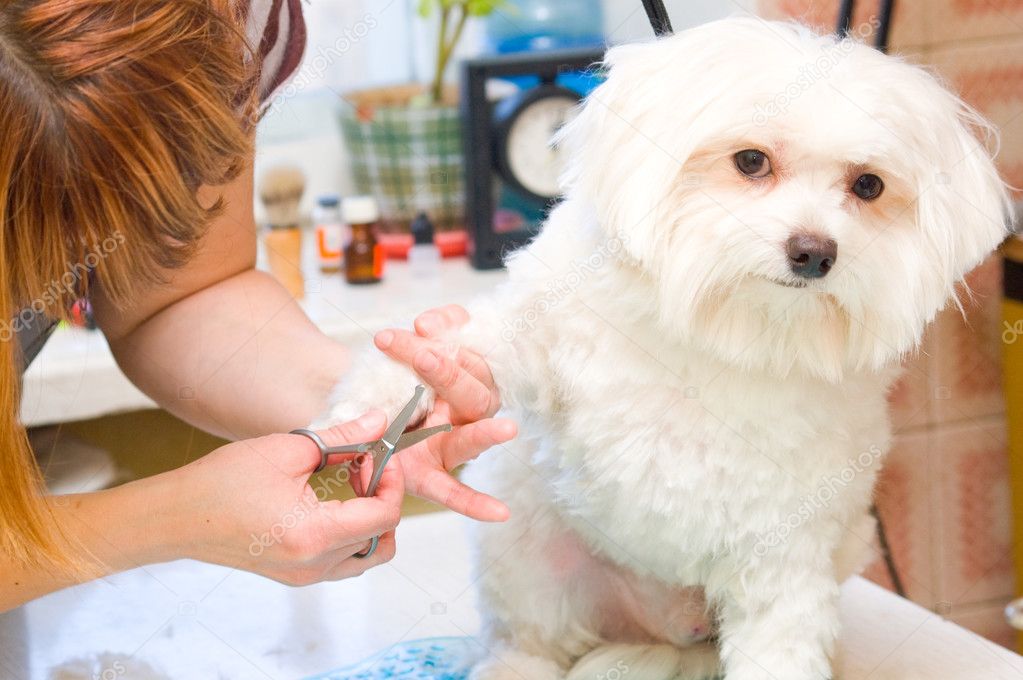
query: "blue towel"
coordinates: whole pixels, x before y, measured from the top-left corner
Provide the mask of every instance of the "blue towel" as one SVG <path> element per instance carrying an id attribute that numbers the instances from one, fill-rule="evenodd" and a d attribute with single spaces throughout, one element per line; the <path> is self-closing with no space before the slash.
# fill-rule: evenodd
<path id="1" fill-rule="evenodd" d="M 471 638 L 435 638 L 399 643 L 363 662 L 306 679 L 308 680 L 466 680 L 469 672 L 482 653 L 482 648 Z"/>

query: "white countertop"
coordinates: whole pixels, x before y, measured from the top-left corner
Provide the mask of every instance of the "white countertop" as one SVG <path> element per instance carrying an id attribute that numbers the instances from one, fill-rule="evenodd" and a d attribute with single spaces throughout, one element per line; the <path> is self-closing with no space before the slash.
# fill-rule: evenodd
<path id="1" fill-rule="evenodd" d="M 341 274 L 320 274 L 311 261 L 312 239 L 306 234 L 306 295 L 301 305 L 317 325 L 328 335 L 345 343 L 360 343 L 370 338 L 373 332 L 390 325 L 408 326 L 416 314 L 436 306 L 451 303 L 465 304 L 474 297 L 491 289 L 506 278 L 504 270 L 483 272 L 473 270 L 464 257 L 443 260 L 440 277 L 433 279 L 414 278 L 405 262 L 390 260 L 386 263 L 384 281 L 378 285 L 352 286 L 345 284 Z M 155 407 L 154 403 L 130 383 L 117 366 L 102 333 L 74 328 L 59 328 L 24 375 L 21 416 L 24 425 L 33 426 L 80 420 L 114 413 Z"/>
<path id="2" fill-rule="evenodd" d="M 193 680 L 251 678 L 293 679 L 321 673 L 360 661 L 397 642 L 440 636 L 475 636 L 479 629 L 465 520 L 446 512 L 405 519 L 398 531 L 398 553 L 395 560 L 353 580 L 294 589 L 246 573 L 189 561 L 155 565 L 53 594 L 0 617 L 0 677 L 37 680 L 59 677 L 53 670 L 75 659 L 107 653 L 144 662 L 168 678 Z M 1022 658 L 866 581 L 855 577 L 842 587 L 842 660 L 837 678 L 849 680 L 1005 680 L 1023 678 Z M 134 680 L 130 674 L 119 674 L 117 680 Z"/>

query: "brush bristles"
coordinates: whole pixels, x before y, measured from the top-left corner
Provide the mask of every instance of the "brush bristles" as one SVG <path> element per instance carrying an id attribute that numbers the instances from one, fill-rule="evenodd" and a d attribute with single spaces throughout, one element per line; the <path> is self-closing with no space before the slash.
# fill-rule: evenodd
<path id="1" fill-rule="evenodd" d="M 260 197 L 266 209 L 270 225 L 276 228 L 295 226 L 300 222 L 299 204 L 305 189 L 305 175 L 299 168 L 284 166 L 272 169 L 264 174 L 260 184 L 259 191 Z"/>

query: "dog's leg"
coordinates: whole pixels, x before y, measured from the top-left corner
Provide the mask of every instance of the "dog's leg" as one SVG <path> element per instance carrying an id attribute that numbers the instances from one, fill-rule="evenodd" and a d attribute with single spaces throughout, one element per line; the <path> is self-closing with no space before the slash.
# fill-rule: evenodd
<path id="1" fill-rule="evenodd" d="M 371 345 L 353 353 L 353 364 L 331 393 L 327 409 L 310 425 L 314 430 L 354 419 L 373 408 L 382 409 L 391 417 L 410 399 L 416 386 L 425 382 L 407 366 L 394 361 Z M 515 344 L 501 336 L 502 318 L 507 311 L 496 302 L 476 304 L 469 323 L 433 339 L 438 351 L 453 359 L 458 358 L 460 348 L 465 348 L 483 358 L 495 380 L 505 403 L 512 401 L 523 389 L 523 382 L 526 371 L 520 363 Z M 435 392 L 427 385 L 423 398 L 411 422 L 413 426 L 433 410 Z"/>
<path id="2" fill-rule="evenodd" d="M 829 680 L 832 676 L 830 661 L 838 631 L 838 606 L 839 590 L 830 566 L 821 569 L 808 554 L 772 555 L 769 559 L 733 578 L 726 595 L 719 600 L 721 651 L 727 680 Z"/>
<path id="3" fill-rule="evenodd" d="M 471 464 L 462 478 L 470 485 L 507 501 L 512 510 L 511 517 L 502 524 L 471 524 L 477 550 L 475 571 L 486 646 L 493 651 L 493 657 L 480 663 L 473 680 L 561 679 L 573 661 L 600 644 L 597 615 L 601 594 L 588 552 L 554 510 L 549 490 L 529 464 L 537 441 L 528 437 L 511 442 L 500 455 L 484 457 Z"/>
<path id="4" fill-rule="evenodd" d="M 371 409 L 382 409 L 390 419 L 404 406 L 413 395 L 415 387 L 423 381 L 407 367 L 394 361 L 370 345 L 363 351 L 353 352 L 353 365 L 332 392 L 327 410 L 310 425 L 314 429 L 321 429 L 354 419 Z M 415 423 L 432 410 L 434 393 L 428 388 L 411 422 Z"/>

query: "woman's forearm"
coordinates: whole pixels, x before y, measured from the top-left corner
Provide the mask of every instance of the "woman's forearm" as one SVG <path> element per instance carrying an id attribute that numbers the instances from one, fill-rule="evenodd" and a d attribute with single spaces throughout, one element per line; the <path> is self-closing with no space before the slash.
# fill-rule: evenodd
<path id="1" fill-rule="evenodd" d="M 279 434 L 227 444 L 182 468 L 102 492 L 48 499 L 69 541 L 69 550 L 97 569 L 70 577 L 51 574 L 36 568 L 24 568 L 0 556 L 0 612 L 72 584 L 151 563 L 187 558 L 253 572 L 285 583 L 299 585 L 351 577 L 392 558 L 395 548 L 393 531 L 399 521 L 404 485 L 401 466 L 394 462 L 385 469 L 374 497 L 320 502 L 320 489 L 309 486 L 309 477 L 321 460 L 317 449 L 306 436 Z M 318 432 L 329 445 L 371 441 L 383 435 L 387 419 L 380 413 Z M 369 548 L 371 538 L 380 536 L 379 549 L 368 559 L 354 557 Z M 348 467 L 336 466 L 332 485 L 347 481 Z"/>
<path id="2" fill-rule="evenodd" d="M 25 567 L 0 554 L 0 611 L 5 611 L 38 597 L 81 581 L 103 576 L 134 567 L 180 557 L 182 539 L 175 527 L 175 513 L 170 511 L 174 493 L 170 488 L 171 475 L 162 475 L 96 493 L 51 497 L 48 501 L 69 543 L 70 551 L 79 556 L 86 570 L 77 578 L 52 572 L 36 567 Z"/>
<path id="3" fill-rule="evenodd" d="M 196 426 L 233 440 L 293 429 L 309 423 L 324 406 L 328 392 L 349 362 L 345 347 L 321 334 L 287 292 L 271 275 L 251 269 L 197 292 L 169 306 L 111 345 L 119 364 L 131 380 L 165 408 Z"/>

